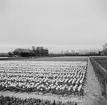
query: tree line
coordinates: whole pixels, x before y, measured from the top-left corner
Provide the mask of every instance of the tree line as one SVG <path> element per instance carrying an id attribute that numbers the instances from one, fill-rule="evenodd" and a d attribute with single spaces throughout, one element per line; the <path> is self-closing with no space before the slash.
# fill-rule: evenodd
<path id="1" fill-rule="evenodd" d="M 76 52 L 75 51 L 71 52 L 68 51 L 64 53 L 49 53 L 49 50 L 43 47 L 36 47 L 35 49 L 35 46 L 32 46 L 32 49 L 18 48 L 13 51 L 6 53 L 0 53 L 0 57 L 33 57 L 48 56 L 52 57 L 59 56 L 107 56 L 107 43 L 102 46 L 102 50 L 98 51 L 87 51 L 86 53 Z"/>
<path id="2" fill-rule="evenodd" d="M 32 49 L 26 49 L 18 48 L 16 49 L 12 52 L 8 52 L 8 56 L 11 57 L 29 57 L 42 56 L 48 56 L 49 52 L 48 49 L 41 47 L 37 47 L 36 49 L 33 45 Z"/>

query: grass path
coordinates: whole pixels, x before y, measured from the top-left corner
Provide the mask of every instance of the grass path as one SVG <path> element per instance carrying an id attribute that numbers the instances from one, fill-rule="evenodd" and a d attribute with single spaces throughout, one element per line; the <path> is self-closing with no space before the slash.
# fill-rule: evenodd
<path id="1" fill-rule="evenodd" d="M 88 65 L 87 69 L 88 67 L 87 72 L 87 80 L 85 81 L 87 81 L 84 89 L 85 93 L 85 95 L 82 103 L 80 104 L 83 105 L 107 105 L 107 103 L 106 99 L 102 96 L 100 84 L 96 76 L 92 65 L 89 59 L 88 61 Z"/>

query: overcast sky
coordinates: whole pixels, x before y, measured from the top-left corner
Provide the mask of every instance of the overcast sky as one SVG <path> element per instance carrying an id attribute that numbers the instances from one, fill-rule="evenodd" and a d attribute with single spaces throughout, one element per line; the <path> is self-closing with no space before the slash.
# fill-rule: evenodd
<path id="1" fill-rule="evenodd" d="M 61 49 L 65 50 L 70 49 L 68 50 L 76 49 L 74 50 L 83 49 L 100 49 L 104 43 L 107 43 L 107 0 L 0 0 L 0 52 L 9 51 L 7 50 L 12 50 L 17 47 L 26 47 L 31 48 L 32 45 L 41 45 L 49 49 L 51 52 L 56 51 L 61 51 Z"/>

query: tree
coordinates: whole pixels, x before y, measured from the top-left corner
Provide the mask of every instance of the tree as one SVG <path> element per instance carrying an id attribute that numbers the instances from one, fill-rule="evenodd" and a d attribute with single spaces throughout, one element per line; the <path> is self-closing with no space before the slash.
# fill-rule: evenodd
<path id="1" fill-rule="evenodd" d="M 14 55 L 12 52 L 8 52 L 8 56 L 11 57 L 15 56 Z"/>
<path id="2" fill-rule="evenodd" d="M 43 47 L 37 47 L 35 51 L 36 55 L 39 56 L 47 56 L 48 54 L 48 49 L 44 49 Z"/>
<path id="3" fill-rule="evenodd" d="M 103 45 L 103 51 L 104 55 L 107 55 L 107 43 Z"/>
<path id="4" fill-rule="evenodd" d="M 44 49 L 44 54 L 46 57 L 49 53 L 48 49 Z"/>
<path id="5" fill-rule="evenodd" d="M 36 56 L 36 50 L 35 46 L 32 46 L 32 51 L 34 52 L 34 56 Z"/>

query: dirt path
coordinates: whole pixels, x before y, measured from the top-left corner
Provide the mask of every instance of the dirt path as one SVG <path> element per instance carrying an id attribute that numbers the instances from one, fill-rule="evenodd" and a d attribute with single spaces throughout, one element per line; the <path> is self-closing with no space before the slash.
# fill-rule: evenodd
<path id="1" fill-rule="evenodd" d="M 92 65 L 90 61 L 91 60 L 88 60 L 87 75 L 87 81 L 86 79 L 87 82 L 84 89 L 85 93 L 85 95 L 82 103 L 80 104 L 83 105 L 107 105 L 107 101 L 106 100 L 101 94 L 101 89 L 100 84 L 96 76 Z"/>

